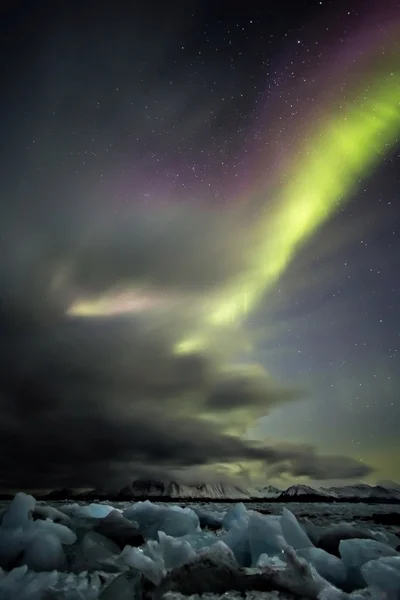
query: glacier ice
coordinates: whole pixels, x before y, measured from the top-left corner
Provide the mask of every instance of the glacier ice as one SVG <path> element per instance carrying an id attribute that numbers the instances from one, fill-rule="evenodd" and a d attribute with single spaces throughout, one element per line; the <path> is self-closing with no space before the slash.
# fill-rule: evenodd
<path id="1" fill-rule="evenodd" d="M 283 531 L 280 521 L 273 517 L 267 516 L 262 516 L 256 513 L 252 513 L 248 521 L 248 535 L 251 557 L 251 564 L 256 565 L 261 554 L 266 554 L 270 556 L 280 555 L 283 549 L 282 542 Z"/>
<path id="2" fill-rule="evenodd" d="M 115 542 L 122 550 L 126 545 L 135 546 L 143 545 L 144 541 L 142 534 L 139 532 L 137 523 L 130 521 L 119 512 L 120 511 L 112 510 L 106 517 L 99 519 L 95 525 L 94 530 Z"/>
<path id="3" fill-rule="evenodd" d="M 43 571 L 64 570 L 66 565 L 66 560 L 63 548 L 60 539 L 53 534 L 45 532 L 46 533 L 37 532 L 31 540 L 26 544 L 21 561 L 31 569 L 35 571 Z"/>
<path id="4" fill-rule="evenodd" d="M 103 590 L 101 594 L 101 600 L 141 600 L 142 596 L 141 591 L 141 573 L 134 571 L 123 573 L 111 581 Z"/>
<path id="5" fill-rule="evenodd" d="M 32 519 L 33 512 L 37 503 L 33 496 L 18 492 L 15 496 L 3 516 L 1 525 L 2 529 L 12 529 L 23 528 L 28 525 Z"/>
<path id="6" fill-rule="evenodd" d="M 189 542 L 189 543 L 194 550 L 199 550 L 210 546 L 216 543 L 220 539 L 213 533 L 209 531 L 203 531 L 198 533 L 192 534 L 187 534 L 179 538 L 180 540 Z"/>
<path id="7" fill-rule="evenodd" d="M 239 523 L 243 519 L 248 519 L 248 512 L 244 504 L 242 502 L 236 504 L 228 510 L 223 518 L 222 523 L 222 527 L 227 530 L 231 529 L 231 528 Z"/>
<path id="8" fill-rule="evenodd" d="M 342 560 L 326 552 L 320 548 L 311 547 L 297 550 L 297 555 L 307 560 L 307 562 L 314 566 L 317 572 L 325 579 L 336 586 L 342 586 L 346 580 L 346 568 Z"/>
<path id="9" fill-rule="evenodd" d="M 174 569 L 184 564 L 193 558 L 196 554 L 194 550 L 188 541 L 181 538 L 177 539 L 164 533 L 161 531 L 158 533 L 159 537 L 159 546 L 164 562 L 166 569 Z"/>
<path id="10" fill-rule="evenodd" d="M 369 586 L 378 588 L 386 592 L 389 596 L 393 596 L 397 593 L 400 598 L 400 556 L 388 556 L 366 562 L 361 568 L 361 572 L 365 580 Z"/>
<path id="11" fill-rule="evenodd" d="M 174 538 L 161 531 L 157 533 L 160 541 L 150 540 L 140 548 L 125 547 L 121 554 L 121 558 L 128 566 L 133 567 L 140 571 L 154 583 L 159 583 L 167 570 L 177 568 L 189 561 L 196 555 L 195 551 L 187 540 L 180 538 Z"/>
<path id="12" fill-rule="evenodd" d="M 258 559 L 261 554 L 278 555 L 282 552 L 281 538 L 283 533 L 280 518 L 272 515 L 265 516 L 253 511 L 247 511 L 243 504 L 241 503 L 226 513 L 224 520 L 225 526 L 228 530 L 220 539 L 230 547 L 239 564 L 243 566 L 248 567 L 256 565 Z"/>
<path id="13" fill-rule="evenodd" d="M 47 533 L 53 535 L 59 539 L 61 543 L 66 545 L 73 544 L 76 540 L 76 534 L 68 527 L 59 523 L 55 523 L 49 519 L 44 520 L 46 521 L 39 520 L 35 521 L 31 521 L 26 529 L 28 531 L 38 532 L 38 534 L 43 534 Z"/>
<path id="14" fill-rule="evenodd" d="M 3 517 L 0 532 L 0 566 L 7 569 L 17 566 L 21 560 L 27 564 L 35 564 L 34 554 L 41 555 L 37 560 L 41 570 L 50 570 L 57 567 L 64 562 L 62 544 L 73 544 L 76 540 L 76 535 L 71 529 L 59 523 L 55 523 L 49 519 L 34 521 L 32 517 L 36 502 L 33 497 L 19 492 L 13 499 Z M 45 556 L 48 556 L 48 569 L 44 568 Z"/>
<path id="15" fill-rule="evenodd" d="M 199 507 L 194 507 L 193 510 L 197 515 L 199 519 L 200 526 L 202 529 L 205 528 L 213 530 L 219 530 L 222 526 L 223 514 L 219 513 L 215 511 L 208 511 L 203 509 Z"/>
<path id="16" fill-rule="evenodd" d="M 118 545 L 106 537 L 94 531 L 88 531 L 83 537 L 81 541 L 81 547 L 85 558 L 89 561 L 102 561 L 120 553 L 120 549 Z"/>
<path id="17" fill-rule="evenodd" d="M 284 506 L 280 522 L 284 537 L 288 544 L 292 546 L 295 549 L 300 549 L 314 546 L 292 512 L 285 507 Z"/>
<path id="18" fill-rule="evenodd" d="M 386 544 L 370 539 L 349 539 L 340 541 L 339 550 L 342 560 L 346 567 L 349 583 L 355 587 L 364 587 L 366 583 L 361 570 L 362 566 L 371 560 L 383 557 L 394 556 L 400 556 L 393 548 Z"/>
<path id="19" fill-rule="evenodd" d="M 101 590 L 101 581 L 98 575 L 89 576 L 85 573 L 78 575 L 74 575 L 70 573 L 61 573 L 56 571 L 37 573 L 28 570 L 27 566 L 25 565 L 14 569 L 9 573 L 5 574 L 0 580 L 0 599 L 5 600 L 51 600 L 98 600 Z"/>
<path id="20" fill-rule="evenodd" d="M 164 576 L 165 572 L 165 567 L 164 562 L 161 556 L 157 557 L 149 557 L 142 549 L 126 546 L 121 554 L 121 558 L 126 565 L 140 572 L 153 583 L 157 585 L 160 583 Z"/>
<path id="21" fill-rule="evenodd" d="M 198 516 L 191 508 L 182 508 L 178 506 L 171 506 L 167 507 L 154 504 L 147 500 L 143 502 L 138 502 L 124 511 L 123 516 L 129 520 L 134 521 L 138 524 L 139 531 L 146 539 L 156 539 L 158 531 L 163 531 L 169 535 L 177 537 L 196 532 L 201 530 Z"/>
<path id="22" fill-rule="evenodd" d="M 335 524 L 326 528 L 321 532 L 318 543 L 318 547 L 322 548 L 329 553 L 340 557 L 339 549 L 339 545 L 342 540 L 349 539 L 369 539 L 374 538 L 372 534 L 362 530 L 359 526 L 356 527 L 349 523 L 345 523 L 341 523 Z"/>
<path id="23" fill-rule="evenodd" d="M 59 523 L 68 527 L 72 526 L 72 520 L 68 515 L 61 511 L 51 506 L 36 505 L 36 506 L 33 512 L 33 519 L 42 519 L 44 520 L 49 519 L 55 523 Z"/>
<path id="24" fill-rule="evenodd" d="M 319 527 L 308 518 L 306 516 L 303 520 L 303 526 L 306 533 L 312 543 L 316 546 L 318 546 L 322 531 L 320 527 Z"/>
<path id="25" fill-rule="evenodd" d="M 241 566 L 250 567 L 252 563 L 251 551 L 248 533 L 247 521 L 243 521 L 241 522 L 237 522 L 235 526 L 230 529 L 227 533 L 220 538 L 231 550 L 237 561 Z"/>
<path id="26" fill-rule="evenodd" d="M 82 506 L 76 505 L 78 507 L 74 512 L 82 516 L 93 517 L 91 518 L 101 519 L 105 517 L 110 513 L 115 510 L 114 507 L 108 505 L 95 503 L 92 503 L 86 506 Z"/>
<path id="27" fill-rule="evenodd" d="M 377 531 L 375 532 L 369 532 L 372 534 L 372 538 L 384 543 L 387 544 L 395 549 L 399 546 L 399 544 L 400 540 L 398 536 L 390 532 L 386 531 L 385 532 L 381 531 Z"/>
<path id="28" fill-rule="evenodd" d="M 262 568 L 269 567 L 279 567 L 281 568 L 286 566 L 286 562 L 281 557 L 277 556 L 272 556 L 265 554 L 261 554 L 258 559 L 256 565 L 256 567 Z"/>
<path id="29" fill-rule="evenodd" d="M 98 503 L 92 503 L 85 505 L 80 504 L 76 503 L 69 503 L 60 506 L 57 510 L 61 512 L 71 518 L 82 518 L 102 519 L 114 511 L 120 512 L 119 510 L 112 506 L 106 504 Z"/>
<path id="30" fill-rule="evenodd" d="M 263 515 L 241 503 L 234 505 L 224 514 L 211 511 L 208 519 L 208 508 L 193 509 L 142 502 L 135 502 L 123 511 L 106 504 L 68 504 L 57 508 L 37 504 L 33 497 L 22 493 L 16 495 L 3 514 L 0 530 L 0 587 L 0 600 L 146 600 L 161 598 L 160 594 L 199 593 L 230 594 L 232 590 L 245 594 L 249 592 L 271 594 L 273 589 L 285 594 L 317 600 L 376 600 L 380 597 L 391 600 L 400 598 L 400 555 L 394 548 L 397 544 L 397 536 L 383 532 L 369 532 L 366 528 L 343 524 L 327 527 L 314 526 L 311 521 L 302 526 L 292 512 L 284 508 L 281 515 Z M 325 547 L 330 544 L 333 551 L 329 554 Z M 358 532 L 363 538 L 354 537 Z"/>

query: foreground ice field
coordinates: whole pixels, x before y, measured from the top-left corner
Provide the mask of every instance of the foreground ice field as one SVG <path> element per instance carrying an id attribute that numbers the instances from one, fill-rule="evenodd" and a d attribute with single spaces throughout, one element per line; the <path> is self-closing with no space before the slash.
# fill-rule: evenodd
<path id="1" fill-rule="evenodd" d="M 297 598 L 328 600 L 362 599 L 385 600 L 400 600 L 400 538 L 391 531 L 353 523 L 350 514 L 346 522 L 340 522 L 340 511 L 345 512 L 343 508 L 309 506 L 309 511 L 315 511 L 315 519 L 299 519 L 285 507 L 274 505 L 275 514 L 266 515 L 240 504 L 228 506 L 214 505 L 184 507 L 143 502 L 113 506 L 102 504 L 79 505 L 70 503 L 53 506 L 38 502 L 31 496 L 20 493 L 2 510 L 0 534 L 0 600 L 96 600 L 144 600 L 198 598 L 258 598 L 287 600 Z M 360 506 L 351 510 L 371 512 L 371 507 Z M 335 522 L 326 521 L 326 510 L 330 510 Z"/>

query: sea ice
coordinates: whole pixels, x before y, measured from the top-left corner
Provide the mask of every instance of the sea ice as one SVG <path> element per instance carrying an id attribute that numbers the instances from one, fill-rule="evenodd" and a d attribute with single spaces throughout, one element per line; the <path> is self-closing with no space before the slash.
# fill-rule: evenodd
<path id="1" fill-rule="evenodd" d="M 244 567 L 250 567 L 252 563 L 252 559 L 248 529 L 248 523 L 246 519 L 242 519 L 241 521 L 234 521 L 234 525 L 219 539 L 230 548 L 238 564 Z"/>
<path id="2" fill-rule="evenodd" d="M 76 540 L 76 534 L 64 525 L 52 521 L 48 519 L 32 521 L 32 516 L 36 502 L 33 497 L 19 492 L 13 499 L 3 517 L 0 533 L 0 566 L 7 569 L 17 566 L 24 555 L 29 557 L 28 565 L 37 568 L 39 564 L 41 570 L 50 570 L 63 563 L 63 552 L 61 544 L 73 544 Z M 48 561 L 47 567 L 44 560 L 47 555 Z M 34 559 L 37 553 L 37 561 Z M 55 542 L 54 538 L 60 540 Z"/>
<path id="3" fill-rule="evenodd" d="M 62 573 L 55 571 L 38 573 L 31 571 L 25 565 L 11 571 L 3 576 L 0 580 L 0 596 L 1 600 L 44 600 L 45 598 L 51 600 L 98 600 L 101 588 L 101 581 L 98 575 L 88 576 L 87 573 L 77 576 L 70 573 Z"/>
<path id="4" fill-rule="evenodd" d="M 400 556 L 389 556 L 369 561 L 361 567 L 361 572 L 365 580 L 369 586 L 373 586 L 386 592 L 390 597 L 396 598 L 400 598 Z"/>
<path id="5" fill-rule="evenodd" d="M 203 508 L 191 509 L 139 501 L 123 512 L 108 505 L 95 503 L 85 506 L 67 504 L 60 509 L 36 504 L 34 497 L 18 493 L 3 515 L 0 530 L 0 564 L 10 572 L 0 571 L 0 600 L 138 600 L 142 597 L 160 598 L 163 593 L 208 594 L 214 598 L 216 593 L 224 594 L 224 600 L 240 592 L 248 598 L 289 598 L 291 594 L 314 600 L 389 600 L 400 600 L 400 556 L 393 548 L 397 543 L 397 537 L 384 531 L 373 532 L 346 524 L 325 528 L 317 527 L 310 521 L 303 528 L 292 513 L 284 508 L 281 515 L 263 515 L 247 508 L 241 503 L 231 507 L 225 515 Z M 219 529 L 222 523 L 226 531 L 215 532 L 200 529 L 200 521 L 204 528 Z M 366 588 L 348 593 L 342 590 L 355 589 L 358 585 Z M 332 555 L 326 553 L 324 545 L 333 549 Z M 340 548 L 341 559 L 335 556 Z M 364 539 L 345 539 L 359 536 Z"/>
<path id="6" fill-rule="evenodd" d="M 206 528 L 214 530 L 217 530 L 223 527 L 222 526 L 223 514 L 215 511 L 211 511 L 205 510 L 199 507 L 192 508 L 199 518 L 200 526 L 202 528 Z"/>
<path id="7" fill-rule="evenodd" d="M 82 516 L 86 516 L 98 519 L 106 518 L 108 514 L 115 510 L 115 508 L 111 506 L 103 504 L 92 503 L 86 506 L 80 506 L 78 510 L 78 514 Z"/>
<path id="8" fill-rule="evenodd" d="M 303 518 L 303 526 L 306 533 L 310 540 L 315 546 L 319 546 L 319 541 L 321 534 L 321 528 L 314 523 L 309 519 L 307 517 Z"/>
<path id="9" fill-rule="evenodd" d="M 44 571 L 63 570 L 66 566 L 66 561 L 64 551 L 60 539 L 53 534 L 46 532 L 42 533 L 38 531 L 31 541 L 27 545 L 22 557 L 23 564 L 27 565 L 29 569 L 36 571 Z"/>
<path id="10" fill-rule="evenodd" d="M 281 522 L 274 517 L 267 516 L 263 516 L 257 513 L 253 512 L 250 516 L 247 527 L 248 531 L 248 538 L 251 556 L 251 564 L 255 566 L 261 554 L 265 554 L 272 556 L 281 555 L 283 549 L 281 540 L 283 532 L 282 531 Z"/>
<path id="11" fill-rule="evenodd" d="M 160 582 L 166 570 L 179 567 L 194 558 L 196 554 L 189 542 L 180 538 L 174 538 L 161 531 L 157 533 L 160 541 L 150 540 L 141 548 L 136 548 L 126 547 L 121 554 L 121 558 L 128 566 L 133 567 L 140 571 L 146 577 L 156 584 Z"/>
<path id="12" fill-rule="evenodd" d="M 141 589 L 141 575 L 139 572 L 129 571 L 118 576 L 108 585 L 103 589 L 99 600 L 141 600 L 142 596 Z"/>
<path id="13" fill-rule="evenodd" d="M 166 569 L 171 569 L 179 567 L 195 557 L 196 554 L 189 542 L 180 538 L 175 538 L 164 533 L 163 531 L 158 532 L 159 539 L 158 550 L 163 558 Z"/>
<path id="14" fill-rule="evenodd" d="M 179 538 L 180 540 L 189 542 L 189 543 L 194 550 L 199 550 L 211 546 L 216 543 L 220 539 L 213 532 L 207 531 L 203 531 L 198 533 L 192 534 L 187 534 Z"/>
<path id="15" fill-rule="evenodd" d="M 348 539 L 340 541 L 339 548 L 339 552 L 347 570 L 349 584 L 354 588 L 359 587 L 365 587 L 366 583 L 361 570 L 363 565 L 372 560 L 382 557 L 395 556 L 400 556 L 392 547 L 375 540 L 365 539 Z"/>
<path id="16" fill-rule="evenodd" d="M 349 523 L 342 523 L 344 522 L 327 527 L 322 531 L 317 545 L 329 553 L 340 557 L 339 549 L 339 545 L 342 540 L 353 539 L 369 539 L 373 538 L 372 534 L 364 531 L 360 528 L 356 527 Z"/>
<path id="17" fill-rule="evenodd" d="M 39 520 L 30 522 L 26 529 L 27 532 L 33 531 L 34 532 L 40 532 L 40 534 L 47 533 L 53 535 L 58 538 L 62 544 L 67 545 L 73 544 L 77 538 L 75 533 L 68 527 L 59 523 L 55 523 L 47 518 L 45 521 Z"/>
<path id="18" fill-rule="evenodd" d="M 1 525 L 2 529 L 16 529 L 28 525 L 32 519 L 32 514 L 36 505 L 36 501 L 34 497 L 21 492 L 20 492 L 15 495 L 3 517 Z"/>
<path id="19" fill-rule="evenodd" d="M 239 569 L 231 550 L 222 542 L 218 542 L 211 547 L 198 552 L 195 557 L 183 566 L 170 572 L 166 577 L 162 583 L 159 592 L 159 598 L 169 591 L 178 591 L 186 595 L 210 593 L 222 593 L 227 592 L 233 589 L 239 589 L 235 587 L 246 574 Z"/>
<path id="20" fill-rule="evenodd" d="M 127 545 L 134 546 L 139 546 L 143 544 L 144 540 L 142 535 L 138 529 L 138 525 L 125 517 L 118 511 L 114 510 L 105 517 L 98 520 L 95 524 L 94 530 L 112 540 L 122 549 Z"/>
<path id="21" fill-rule="evenodd" d="M 340 590 L 336 588 L 324 588 L 318 596 L 318 600 L 397 600 L 394 598 L 388 598 L 385 593 L 375 588 L 367 588 L 360 590 L 355 591 L 349 594 Z"/>
<path id="22" fill-rule="evenodd" d="M 120 554 L 120 548 L 112 541 L 106 537 L 94 531 L 90 531 L 85 534 L 81 541 L 81 546 L 85 559 L 89 562 L 105 560 Z"/>
<path id="23" fill-rule="evenodd" d="M 296 550 L 310 547 L 314 547 L 308 536 L 298 522 L 295 515 L 284 506 L 280 522 L 283 534 L 286 542 Z"/>
<path id="24" fill-rule="evenodd" d="M 36 506 L 33 512 L 33 519 L 40 519 L 44 520 L 49 519 L 54 522 L 70 527 L 72 524 L 71 518 L 63 512 L 53 507 L 49 506 L 36 505 Z"/>
<path id="25" fill-rule="evenodd" d="M 123 516 L 128 519 L 137 523 L 140 531 L 145 538 L 150 539 L 156 539 L 158 531 L 163 531 L 169 535 L 178 537 L 201 530 L 198 517 L 192 509 L 175 506 L 171 506 L 167 507 L 154 504 L 148 501 L 136 503 L 124 511 Z"/>
<path id="26" fill-rule="evenodd" d="M 384 531 L 371 531 L 371 537 L 376 540 L 381 542 L 387 544 L 395 549 L 400 545 L 400 540 L 398 536 L 388 531 L 382 532 Z"/>
<path id="27" fill-rule="evenodd" d="M 257 561 L 256 568 L 275 567 L 282 568 L 286 567 L 286 563 L 283 559 L 282 557 L 276 556 L 270 556 L 266 554 L 261 554 L 258 559 Z"/>
<path id="28" fill-rule="evenodd" d="M 244 504 L 241 502 L 236 504 L 228 510 L 223 518 L 222 523 L 222 527 L 227 530 L 231 529 L 232 527 L 236 525 L 244 519 L 248 519 L 248 512 Z"/>
<path id="29" fill-rule="evenodd" d="M 307 560 L 307 562 L 314 566 L 317 572 L 325 579 L 334 585 L 340 587 L 346 582 L 346 568 L 342 560 L 333 555 L 331 555 L 320 548 L 311 547 L 297 550 L 297 555 Z"/>
<path id="30" fill-rule="evenodd" d="M 158 585 L 161 581 L 165 573 L 165 567 L 164 562 L 161 556 L 155 559 L 145 554 L 143 550 L 139 548 L 135 548 L 127 546 L 124 549 L 121 554 L 121 558 L 126 565 L 140 572 L 155 585 Z"/>
<path id="31" fill-rule="evenodd" d="M 19 556 L 21 556 L 26 546 L 27 538 L 25 533 L 21 527 L 13 529 L 0 529 L 0 567 L 8 570 L 14 567 Z"/>

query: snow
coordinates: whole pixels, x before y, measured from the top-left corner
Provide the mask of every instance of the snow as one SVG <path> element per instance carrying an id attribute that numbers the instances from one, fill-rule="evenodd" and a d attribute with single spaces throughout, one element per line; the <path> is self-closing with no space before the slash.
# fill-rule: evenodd
<path id="1" fill-rule="evenodd" d="M 257 487 L 249 490 L 250 497 L 255 498 L 277 498 L 282 492 L 282 490 L 270 485 L 262 487 Z"/>
<path id="2" fill-rule="evenodd" d="M 192 485 L 179 483 L 174 481 L 166 483 L 161 481 L 147 480 L 138 480 L 133 482 L 132 486 L 125 486 L 124 490 L 124 495 L 131 495 L 135 498 L 141 498 L 145 497 L 152 498 L 169 498 L 198 499 L 202 498 L 213 499 L 233 499 L 237 500 L 242 499 L 249 499 L 252 495 L 252 491 L 231 484 L 215 483 L 199 483 Z"/>
<path id="3" fill-rule="evenodd" d="M 324 491 L 335 495 L 339 498 L 371 499 L 396 500 L 400 500 L 400 490 L 393 489 L 380 486 L 371 486 L 367 484 L 360 483 L 350 486 L 334 487 L 328 488 Z"/>
<path id="4" fill-rule="evenodd" d="M 146 480 L 140 479 L 126 485 L 122 489 L 110 490 L 106 493 L 94 490 L 76 495 L 75 499 L 79 501 L 112 498 L 122 501 L 127 500 L 155 500 L 160 501 L 178 499 L 187 501 L 192 500 L 208 500 L 215 501 L 234 500 L 238 501 L 255 500 L 280 500 L 288 498 L 299 501 L 303 497 L 317 501 L 318 499 L 337 502 L 348 501 L 354 502 L 361 501 L 376 502 L 380 500 L 386 502 L 400 502 L 400 489 L 380 485 L 376 486 L 360 483 L 349 486 L 325 488 L 321 487 L 315 488 L 304 485 L 294 485 L 283 491 L 271 485 L 245 488 L 235 484 L 222 482 L 189 484 L 175 481 Z M 64 498 L 72 499 L 74 496 L 72 490 L 60 490 L 49 493 L 47 500 L 52 501 Z"/>
<path id="5" fill-rule="evenodd" d="M 335 498 L 335 494 L 329 491 L 325 490 L 321 488 L 317 489 L 304 485 L 293 485 L 283 492 L 282 491 L 282 496 L 292 497 L 311 496 L 319 496 L 322 498 Z"/>
<path id="6" fill-rule="evenodd" d="M 146 502 L 132 502 L 123 506 L 106 503 L 52 505 L 38 505 L 32 496 L 20 493 L 5 507 L 0 528 L 0 600 L 130 600 L 140 597 L 144 600 L 181 599 L 193 595 L 204 600 L 233 598 L 294 600 L 300 596 L 314 600 L 393 600 L 400 597 L 400 554 L 397 550 L 399 538 L 390 531 L 347 522 L 331 523 L 327 528 L 318 515 L 322 507 L 308 504 L 309 520 L 297 519 L 306 508 L 294 501 L 292 510 L 277 504 L 263 505 L 273 507 L 276 514 L 261 514 L 242 503 L 228 506 L 226 511 L 221 504 L 186 507 Z M 351 508 L 334 506 L 338 519 Z M 294 486 L 306 496 L 310 494 L 308 486 Z M 364 514 L 365 509 L 353 504 L 353 514 Z M 323 510 L 331 510 L 334 521 L 332 503 Z M 369 514 L 380 509 L 375 504 Z"/>

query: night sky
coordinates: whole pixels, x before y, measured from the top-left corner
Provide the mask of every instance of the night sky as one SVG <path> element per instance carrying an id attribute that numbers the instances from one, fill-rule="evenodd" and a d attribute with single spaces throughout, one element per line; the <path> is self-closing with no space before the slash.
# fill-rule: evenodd
<path id="1" fill-rule="evenodd" d="M 1 62 L 0 331 L 0 485 L 1 489 L 112 488 L 141 477 L 199 481 L 228 479 L 286 487 L 293 482 L 327 485 L 357 481 L 400 481 L 399 451 L 400 399 L 400 2 L 396 0 L 264 2 L 192 1 L 178 3 L 83 2 L 8 2 L 1 13 Z"/>

